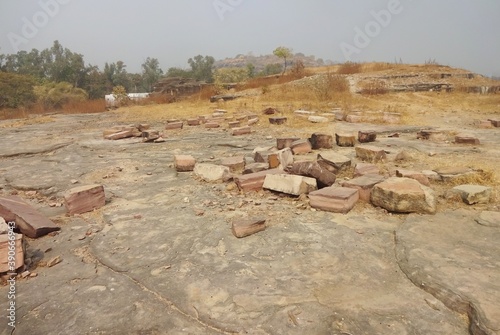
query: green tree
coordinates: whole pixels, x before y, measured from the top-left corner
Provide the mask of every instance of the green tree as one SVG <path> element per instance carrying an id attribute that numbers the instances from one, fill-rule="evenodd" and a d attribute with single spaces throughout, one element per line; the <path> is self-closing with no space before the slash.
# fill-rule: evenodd
<path id="1" fill-rule="evenodd" d="M 0 108 L 16 108 L 28 105 L 36 101 L 36 96 L 34 92 L 35 81 L 32 77 L 24 75 L 20 75 L 12 73 L 0 72 Z"/>
<path id="2" fill-rule="evenodd" d="M 214 57 L 208 56 L 204 56 L 198 55 L 193 58 L 188 58 L 188 62 L 191 67 L 193 76 L 194 79 L 206 81 L 208 83 L 213 82 L 213 68 L 215 61 Z"/>
<path id="3" fill-rule="evenodd" d="M 246 67 L 247 75 L 250 78 L 254 78 L 256 73 L 256 69 L 254 64 L 251 63 L 247 63 Z"/>
<path id="4" fill-rule="evenodd" d="M 112 86 L 109 83 L 104 72 L 101 72 L 97 66 L 88 65 L 87 67 L 86 74 L 83 86 L 83 88 L 88 94 L 90 99 L 101 99 L 112 90 Z"/>
<path id="5" fill-rule="evenodd" d="M 283 72 L 283 68 L 282 64 L 277 63 L 275 64 L 267 64 L 261 72 L 260 75 L 265 76 L 278 74 Z"/>
<path id="6" fill-rule="evenodd" d="M 285 61 L 284 62 L 283 75 L 286 71 L 287 63 L 287 59 L 289 59 L 293 56 L 292 49 L 280 46 L 281 47 L 277 47 L 273 52 L 273 54 L 280 58 L 281 58 Z"/>
<path id="7" fill-rule="evenodd" d="M 192 71 L 183 69 L 176 67 L 172 67 L 167 70 L 166 76 L 170 78 L 175 77 L 188 78 L 192 78 L 193 76 Z"/>
<path id="8" fill-rule="evenodd" d="M 160 67 L 159 62 L 156 58 L 149 58 L 149 56 L 142 65 L 143 70 L 142 75 L 143 81 L 143 85 L 147 92 L 153 92 L 153 86 L 160 78 L 164 74 Z"/>

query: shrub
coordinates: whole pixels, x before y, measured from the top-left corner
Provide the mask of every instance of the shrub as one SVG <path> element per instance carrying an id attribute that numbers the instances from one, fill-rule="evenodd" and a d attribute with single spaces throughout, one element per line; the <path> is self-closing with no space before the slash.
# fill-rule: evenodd
<path id="1" fill-rule="evenodd" d="M 36 96 L 34 90 L 35 81 L 32 77 L 10 73 L 0 72 L 0 109 L 5 108 L 13 108 L 24 107 L 29 105 L 36 101 Z"/>
<path id="2" fill-rule="evenodd" d="M 88 94 L 82 89 L 78 88 L 74 88 L 70 83 L 65 82 L 55 83 L 51 82 L 40 86 L 35 86 L 34 90 L 38 100 L 46 109 L 57 109 L 61 108 L 65 104 L 75 101 L 78 102 L 82 102 L 88 100 Z"/>

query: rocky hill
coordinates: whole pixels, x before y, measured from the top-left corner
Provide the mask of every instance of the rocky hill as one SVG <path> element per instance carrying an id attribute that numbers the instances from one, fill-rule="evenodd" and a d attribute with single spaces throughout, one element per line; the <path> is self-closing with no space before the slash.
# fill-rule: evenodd
<path id="1" fill-rule="evenodd" d="M 282 60 L 273 54 L 267 55 L 254 56 L 254 55 L 250 53 L 246 55 L 241 54 L 237 55 L 233 58 L 226 58 L 215 62 L 215 68 L 244 67 L 248 64 L 253 64 L 257 71 L 263 70 L 266 66 L 278 63 L 281 64 Z M 330 65 L 334 63 L 329 60 L 324 60 L 321 58 L 317 58 L 313 55 L 307 56 L 302 53 L 296 53 L 290 61 L 290 63 L 300 60 L 307 67 L 317 67 L 321 66 Z"/>

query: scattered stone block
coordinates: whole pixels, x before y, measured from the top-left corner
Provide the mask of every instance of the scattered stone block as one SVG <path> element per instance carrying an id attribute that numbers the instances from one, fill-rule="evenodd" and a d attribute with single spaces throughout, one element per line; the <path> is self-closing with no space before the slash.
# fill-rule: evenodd
<path id="1" fill-rule="evenodd" d="M 234 173 L 238 172 L 242 172 L 245 168 L 245 160 L 244 156 L 234 156 L 236 157 L 231 157 L 222 159 L 220 164 L 229 168 L 230 172 Z"/>
<path id="2" fill-rule="evenodd" d="M 354 177 L 365 176 L 363 175 L 374 174 L 379 174 L 380 170 L 378 166 L 374 164 L 368 163 L 357 163 L 355 167 L 354 173 Z"/>
<path id="3" fill-rule="evenodd" d="M 119 133 L 124 133 L 128 131 L 129 131 L 131 135 L 136 129 L 135 127 L 131 126 L 114 126 L 114 127 L 107 129 L 106 128 L 103 132 L 103 136 L 105 139 L 109 139 L 106 137 Z M 133 135 L 129 136 L 130 137 Z"/>
<path id="4" fill-rule="evenodd" d="M 67 191 L 64 196 L 65 205 L 70 215 L 86 213 L 99 208 L 103 207 L 105 204 L 105 195 L 104 186 L 95 184 L 93 185 L 86 185 L 73 188 Z"/>
<path id="5" fill-rule="evenodd" d="M 134 126 L 141 132 L 143 132 L 150 129 L 150 125 L 148 124 L 138 124 Z"/>
<path id="6" fill-rule="evenodd" d="M 309 140 L 310 140 L 312 147 L 312 149 L 316 150 L 319 149 L 329 149 L 333 148 L 333 136 L 331 135 L 326 134 L 314 133 Z"/>
<path id="7" fill-rule="evenodd" d="M 400 137 L 400 133 L 396 132 L 397 133 L 393 133 L 387 136 L 390 138 L 398 138 Z"/>
<path id="8" fill-rule="evenodd" d="M 269 154 L 268 157 L 269 168 L 271 169 L 278 168 L 280 164 L 277 152 L 273 152 Z"/>
<path id="9" fill-rule="evenodd" d="M 246 127 L 233 128 L 231 132 L 232 136 L 238 136 L 242 135 L 251 134 L 251 127 L 249 126 L 244 126 Z"/>
<path id="10" fill-rule="evenodd" d="M 282 125 L 286 123 L 287 122 L 287 118 L 285 117 L 270 117 L 269 120 L 270 123 L 274 125 Z"/>
<path id="11" fill-rule="evenodd" d="M 256 218 L 252 219 L 237 219 L 232 222 L 232 232 L 235 237 L 240 238 L 246 237 L 251 235 L 262 231 L 266 229 L 266 220 L 262 218 Z"/>
<path id="12" fill-rule="evenodd" d="M 336 133 L 335 136 L 337 145 L 341 147 L 354 147 L 356 143 L 356 140 L 354 135 L 350 134 L 342 134 Z"/>
<path id="13" fill-rule="evenodd" d="M 358 134 L 358 141 L 361 143 L 366 143 L 373 142 L 375 141 L 377 137 L 377 133 L 374 131 L 359 131 Z"/>
<path id="14" fill-rule="evenodd" d="M 359 193 L 357 189 L 340 187 L 328 187 L 317 191 L 311 192 L 308 196 L 310 200 L 310 206 L 313 208 L 336 213 L 348 213 L 355 205 L 359 199 Z"/>
<path id="15" fill-rule="evenodd" d="M 4 196 L 0 198 L 0 216 L 4 218 L 8 222 L 16 222 L 16 228 L 20 230 L 21 233 L 31 238 L 37 238 L 52 232 L 60 230 L 60 228 L 30 205 L 21 198 L 17 196 Z"/>
<path id="16" fill-rule="evenodd" d="M 263 112 L 264 115 L 273 115 L 279 112 L 278 111 L 278 110 L 274 108 L 270 107 L 266 108 Z"/>
<path id="17" fill-rule="evenodd" d="M 403 150 L 399 152 L 394 159 L 394 160 L 398 162 L 403 161 L 407 161 L 411 160 L 411 156 L 404 150 Z"/>
<path id="18" fill-rule="evenodd" d="M 237 187 L 238 185 L 239 190 L 247 192 L 248 191 L 257 191 L 262 190 L 265 179 L 267 175 L 274 174 L 280 174 L 285 173 L 280 169 L 272 169 L 259 172 L 247 174 L 240 176 L 236 176 L 234 177 Z"/>
<path id="19" fill-rule="evenodd" d="M 14 241 L 10 241 L 8 233 L 0 236 L 0 273 L 7 273 L 5 272 L 13 273 L 18 269 L 24 267 L 24 242 L 22 234 L 13 234 Z M 12 259 L 9 265 L 9 256 L 14 258 L 12 262 Z"/>
<path id="20" fill-rule="evenodd" d="M 187 125 L 190 126 L 198 126 L 200 125 L 202 121 L 198 118 L 199 119 L 188 119 L 187 121 Z"/>
<path id="21" fill-rule="evenodd" d="M 230 169 L 227 167 L 213 164 L 205 163 L 196 163 L 194 170 L 195 175 L 205 181 L 209 182 L 226 181 L 231 178 Z"/>
<path id="22" fill-rule="evenodd" d="M 386 154 L 384 150 L 374 146 L 366 146 L 368 145 L 360 146 L 362 145 L 355 147 L 356 155 L 357 157 L 362 160 L 370 162 L 377 162 L 385 160 L 387 158 Z"/>
<path id="23" fill-rule="evenodd" d="M 266 189 L 291 195 L 298 196 L 302 194 L 306 194 L 317 189 L 317 184 L 316 179 L 302 176 L 283 174 L 268 174 L 265 178 L 263 188 Z"/>
<path id="24" fill-rule="evenodd" d="M 206 123 L 205 124 L 205 128 L 209 129 L 213 129 L 221 127 L 219 123 L 212 122 L 208 122 Z"/>
<path id="25" fill-rule="evenodd" d="M 257 148 L 255 152 L 254 150 L 254 155 L 253 157 L 255 162 L 260 163 L 265 163 L 269 164 L 269 155 L 273 153 L 274 152 L 269 149 L 259 148 Z M 257 149 L 261 149 L 259 150 L 258 151 Z"/>
<path id="26" fill-rule="evenodd" d="M 308 121 L 312 123 L 325 123 L 329 122 L 329 119 L 327 117 L 319 116 L 313 116 L 313 115 L 308 117 Z"/>
<path id="27" fill-rule="evenodd" d="M 334 151 L 328 151 L 326 152 L 322 152 L 318 154 L 317 159 L 318 163 L 325 168 L 334 173 L 337 173 L 338 171 L 346 169 L 351 166 L 351 159 L 345 156 L 339 154 Z"/>
<path id="28" fill-rule="evenodd" d="M 344 187 L 357 189 L 359 192 L 359 199 L 366 202 L 370 202 L 371 192 L 374 186 L 379 183 L 384 181 L 386 179 L 382 176 L 377 174 L 368 174 L 363 176 L 355 178 L 351 180 L 343 182 L 342 185 Z"/>
<path id="29" fill-rule="evenodd" d="M 500 226 L 500 212 L 488 211 L 483 211 L 480 215 L 476 220 L 477 223 L 484 226 L 490 227 L 494 227 L 499 228 Z"/>
<path id="30" fill-rule="evenodd" d="M 147 130 L 149 131 L 144 131 L 142 132 L 142 136 L 143 142 L 147 143 L 149 142 L 153 142 L 159 138 L 160 138 L 160 134 L 159 131 L 153 130 Z"/>
<path id="31" fill-rule="evenodd" d="M 363 122 L 363 118 L 361 116 L 357 115 L 347 115 L 345 118 L 346 122 L 353 123 L 359 123 Z"/>
<path id="32" fill-rule="evenodd" d="M 421 131 L 417 133 L 417 139 L 427 140 L 436 141 L 443 141 L 446 139 L 446 135 L 441 131 L 437 130 L 421 130 Z"/>
<path id="33" fill-rule="evenodd" d="M 276 139 L 277 143 L 277 149 L 280 150 L 286 148 L 290 148 L 293 142 L 294 142 L 301 139 L 300 138 L 293 137 L 289 138 L 278 138 Z"/>
<path id="34" fill-rule="evenodd" d="M 177 172 L 189 172 L 193 171 L 196 164 L 196 161 L 194 157 L 190 155 L 175 155 L 174 158 L 174 166 Z"/>
<path id="35" fill-rule="evenodd" d="M 397 171 L 396 169 L 396 176 L 399 177 L 409 178 L 414 179 L 421 183 L 421 184 L 426 186 L 430 186 L 430 182 L 426 175 L 425 175 L 421 172 L 409 170 L 402 169 L 398 169 Z"/>
<path id="36" fill-rule="evenodd" d="M 322 188 L 330 186 L 334 184 L 336 180 L 336 175 L 332 172 L 327 169 L 322 167 L 319 163 L 311 161 L 303 161 L 299 162 L 294 163 L 286 169 L 287 172 L 294 175 L 299 175 L 309 177 L 316 179 L 318 187 Z"/>
<path id="37" fill-rule="evenodd" d="M 294 161 L 293 152 L 291 148 L 285 148 L 276 152 L 276 156 L 279 164 L 278 165 L 279 168 L 284 169 L 288 166 L 292 164 L 293 164 Z"/>
<path id="38" fill-rule="evenodd" d="M 177 119 L 169 119 L 168 118 L 167 123 L 178 123 L 182 121 L 178 119 Z"/>
<path id="39" fill-rule="evenodd" d="M 166 130 L 172 130 L 179 129 L 183 129 L 184 123 L 182 122 L 170 122 L 172 123 L 167 123 L 165 127 Z"/>
<path id="40" fill-rule="evenodd" d="M 244 123 L 242 122 L 247 122 L 249 119 L 247 115 L 240 115 L 242 116 L 238 116 L 237 115 L 236 120 L 241 122 Z"/>
<path id="41" fill-rule="evenodd" d="M 493 126 L 494 127 L 500 127 L 500 119 L 489 119 L 489 120 Z"/>
<path id="42" fill-rule="evenodd" d="M 136 137 L 137 135 L 138 130 L 131 128 L 132 129 L 120 131 L 109 135 L 105 136 L 105 139 L 110 140 L 118 140 L 132 137 Z"/>
<path id="43" fill-rule="evenodd" d="M 310 153 L 312 150 L 312 146 L 308 139 L 301 139 L 303 140 L 298 140 L 292 143 L 291 146 L 292 151 L 294 155 L 305 154 Z"/>
<path id="44" fill-rule="evenodd" d="M 233 122 L 228 122 L 228 126 L 231 128 L 237 128 L 241 127 L 241 122 L 239 121 L 231 121 Z"/>
<path id="45" fill-rule="evenodd" d="M 243 173 L 244 174 L 249 174 L 267 170 L 269 169 L 269 164 L 267 163 L 250 163 L 252 164 L 247 164 Z"/>
<path id="46" fill-rule="evenodd" d="M 411 213 L 434 214 L 436 211 L 436 202 L 433 190 L 430 188 L 421 184 L 417 181 L 413 179 L 407 178 L 392 177 L 384 181 L 375 185 L 371 192 L 371 201 L 373 205 L 383 208 L 391 212 L 404 213 Z"/>
<path id="47" fill-rule="evenodd" d="M 436 181 L 440 181 L 442 180 L 440 175 L 436 172 L 431 170 L 423 170 L 422 173 L 425 177 L 426 176 L 429 181 L 431 180 Z"/>
<path id="48" fill-rule="evenodd" d="M 459 194 L 462 199 L 465 203 L 469 205 L 478 204 L 486 204 L 490 202 L 492 192 L 492 188 L 479 185 L 473 185 L 469 184 L 467 185 L 461 185 L 453 188 L 451 192 Z"/>
<path id="49" fill-rule="evenodd" d="M 257 118 L 251 118 L 253 119 L 249 119 L 247 124 L 249 125 L 247 126 L 250 126 L 258 123 L 259 121 L 259 119 Z"/>
<path id="50" fill-rule="evenodd" d="M 443 168 L 435 170 L 434 171 L 439 175 L 441 180 L 445 182 L 449 182 L 459 178 L 462 178 L 476 173 L 472 170 L 468 168 L 454 167 L 449 167 L 447 168 Z"/>
<path id="51" fill-rule="evenodd" d="M 484 129 L 488 129 L 493 128 L 493 125 L 491 121 L 489 120 L 482 120 L 480 121 L 479 122 L 478 127 Z"/>
<path id="52" fill-rule="evenodd" d="M 460 144 L 465 144 L 478 145 L 480 144 L 480 140 L 477 138 L 471 135 L 468 135 L 463 134 L 455 136 L 455 143 Z"/>

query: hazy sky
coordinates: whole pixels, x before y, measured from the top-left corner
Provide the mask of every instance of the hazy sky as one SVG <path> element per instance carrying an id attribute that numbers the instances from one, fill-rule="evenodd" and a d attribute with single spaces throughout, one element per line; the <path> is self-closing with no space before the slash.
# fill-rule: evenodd
<path id="1" fill-rule="evenodd" d="M 309 2 L 296 0 L 91 0 L 0 0 L 0 53 L 14 53 L 18 50 L 44 49 L 51 46 L 54 40 L 59 40 L 64 47 L 84 55 L 86 62 L 102 67 L 105 62 L 124 61 L 129 72 L 138 72 L 146 57 L 158 58 L 163 69 L 174 66 L 188 68 L 187 59 L 199 54 L 221 59 L 251 52 L 255 55 L 269 54 L 280 44 L 302 53 L 339 62 L 349 59 L 355 61 L 388 61 L 401 60 L 406 63 L 421 63 L 433 58 L 441 64 L 464 68 L 486 75 L 500 75 L 500 0 L 318 0 Z"/>

